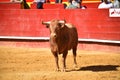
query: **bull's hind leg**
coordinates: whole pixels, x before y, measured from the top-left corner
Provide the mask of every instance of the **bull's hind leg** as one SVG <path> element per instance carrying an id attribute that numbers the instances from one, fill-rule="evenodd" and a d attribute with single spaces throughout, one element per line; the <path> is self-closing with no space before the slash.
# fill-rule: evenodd
<path id="1" fill-rule="evenodd" d="M 73 54 L 74 64 L 74 68 L 77 68 L 77 63 L 76 58 L 77 52 L 76 54 L 77 48 L 75 46 L 73 49 Z"/>

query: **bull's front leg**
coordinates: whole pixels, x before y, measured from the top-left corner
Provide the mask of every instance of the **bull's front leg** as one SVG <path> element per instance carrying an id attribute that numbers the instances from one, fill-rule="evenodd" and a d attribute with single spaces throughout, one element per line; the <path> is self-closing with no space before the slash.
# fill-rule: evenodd
<path id="1" fill-rule="evenodd" d="M 55 59 L 56 67 L 56 71 L 60 71 L 59 66 L 58 60 L 59 60 L 57 52 L 55 53 L 53 53 Z"/>
<path id="2" fill-rule="evenodd" d="M 68 51 L 64 51 L 62 58 L 63 64 L 63 72 L 66 72 L 66 56 L 67 58 Z"/>

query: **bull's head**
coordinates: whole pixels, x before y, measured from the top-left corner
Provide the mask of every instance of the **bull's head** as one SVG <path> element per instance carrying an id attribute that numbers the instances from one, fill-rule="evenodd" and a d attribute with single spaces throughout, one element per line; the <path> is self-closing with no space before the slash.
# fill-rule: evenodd
<path id="1" fill-rule="evenodd" d="M 66 23 L 66 21 L 64 20 L 51 20 L 53 21 L 48 21 L 46 22 L 42 21 L 42 23 L 44 26 L 45 24 L 48 29 L 50 26 L 60 25 L 62 25 Z M 52 24 L 53 25 L 51 25 L 51 24 Z M 62 27 L 63 26 L 61 26 L 61 27 Z"/>
<path id="2" fill-rule="evenodd" d="M 42 21 L 43 26 L 44 25 L 46 25 L 46 27 L 50 29 L 50 33 L 51 33 L 50 37 L 57 37 L 57 36 L 59 33 L 60 29 L 62 29 L 65 25 L 66 21 L 64 20 L 53 20 L 51 21 L 46 22 Z"/>
<path id="3" fill-rule="evenodd" d="M 58 42 L 59 38 L 60 34 L 61 34 L 61 30 L 64 28 L 65 24 L 65 20 L 51 20 L 53 21 L 43 22 L 42 23 L 44 26 L 45 24 L 48 29 L 49 27 L 50 33 L 50 40 L 51 48 L 52 52 L 54 52 L 58 51 L 58 45 L 57 45 L 59 41 Z"/>

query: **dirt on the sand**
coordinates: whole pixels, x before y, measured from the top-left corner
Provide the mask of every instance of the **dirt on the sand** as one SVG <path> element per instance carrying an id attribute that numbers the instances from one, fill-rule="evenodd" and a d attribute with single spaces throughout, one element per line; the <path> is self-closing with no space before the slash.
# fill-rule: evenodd
<path id="1" fill-rule="evenodd" d="M 14 48 L 4 47 L 0 47 L 0 80 L 120 80 L 120 52 L 109 52 L 91 51 L 86 51 L 78 50 L 77 53 L 77 58 L 78 68 L 76 69 L 73 68 L 73 60 L 72 53 L 70 50 L 69 53 L 66 60 L 67 68 L 67 72 L 55 72 L 55 63 L 53 55 L 51 53 L 49 48 L 42 48 L 38 49 L 34 48 Z M 59 61 L 60 67 L 62 70 L 62 62 L 61 55 L 59 55 Z"/>

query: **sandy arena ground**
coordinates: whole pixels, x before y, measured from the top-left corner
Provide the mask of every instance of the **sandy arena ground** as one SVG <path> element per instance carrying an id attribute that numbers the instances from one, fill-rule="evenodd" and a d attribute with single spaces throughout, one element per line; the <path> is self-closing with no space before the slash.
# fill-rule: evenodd
<path id="1" fill-rule="evenodd" d="M 110 52 L 86 51 L 78 50 L 77 53 L 78 53 L 77 56 L 78 68 L 75 70 L 74 71 L 73 64 L 73 60 L 71 51 L 69 51 L 69 56 L 68 54 L 66 62 L 67 64 L 67 72 L 55 72 L 55 63 L 54 58 L 49 49 L 50 48 L 42 48 L 38 49 L 34 48 L 16 48 L 0 47 L 0 80 L 120 80 L 120 52 Z M 61 55 L 59 55 L 59 59 L 60 67 L 62 67 Z"/>

